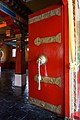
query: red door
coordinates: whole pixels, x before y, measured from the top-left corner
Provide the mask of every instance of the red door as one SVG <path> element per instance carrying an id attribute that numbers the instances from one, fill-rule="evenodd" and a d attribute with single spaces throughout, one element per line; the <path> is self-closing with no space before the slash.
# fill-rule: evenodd
<path id="1" fill-rule="evenodd" d="M 64 109 L 64 69 L 64 51 L 63 28 L 63 6 L 52 6 L 48 8 L 40 11 L 29 16 L 29 65 L 29 99 L 31 103 L 44 108 L 50 111 L 52 111 L 58 114 L 63 115 L 64 115 L 65 110 Z M 45 60 L 45 64 L 41 64 L 41 59 L 43 63 Z M 38 88 L 39 86 L 40 85 L 40 89 Z M 41 76 L 41 80 L 39 79 Z M 39 83 L 40 80 L 40 84 Z"/>

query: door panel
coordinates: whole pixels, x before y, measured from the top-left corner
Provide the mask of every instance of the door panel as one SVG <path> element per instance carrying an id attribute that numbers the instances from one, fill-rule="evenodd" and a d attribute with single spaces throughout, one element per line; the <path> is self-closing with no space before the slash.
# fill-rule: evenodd
<path id="1" fill-rule="evenodd" d="M 38 12 L 34 14 L 29 16 L 29 94 L 30 102 L 37 105 L 49 110 L 55 112 L 59 114 L 64 115 L 64 56 L 63 31 L 62 32 L 63 28 L 63 6 L 52 6 L 44 10 Z M 39 69 L 37 61 L 40 55 L 44 55 L 47 57 L 47 61 L 44 65 L 40 65 L 41 82 L 40 80 L 41 89 L 39 91 L 38 89 L 38 79 Z"/>

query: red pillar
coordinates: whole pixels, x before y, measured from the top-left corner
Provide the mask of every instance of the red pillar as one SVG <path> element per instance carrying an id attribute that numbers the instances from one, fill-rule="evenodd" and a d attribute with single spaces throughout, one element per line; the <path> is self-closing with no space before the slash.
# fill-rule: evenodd
<path id="1" fill-rule="evenodd" d="M 23 38 L 21 34 L 17 34 L 16 37 L 17 41 L 16 54 L 16 60 L 15 73 L 15 86 L 17 86 L 21 87 L 25 85 L 26 83 L 26 70 L 25 57 L 25 48 Z"/>

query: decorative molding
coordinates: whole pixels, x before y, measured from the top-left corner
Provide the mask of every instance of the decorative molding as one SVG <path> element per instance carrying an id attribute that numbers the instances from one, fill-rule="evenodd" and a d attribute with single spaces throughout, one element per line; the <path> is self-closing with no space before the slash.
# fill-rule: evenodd
<path id="1" fill-rule="evenodd" d="M 54 78 L 50 77 L 41 76 L 41 81 L 40 82 L 52 84 L 58 85 L 56 86 L 61 87 L 62 86 L 61 81 L 61 77 Z M 35 75 L 34 79 L 37 83 L 38 81 L 38 75 L 39 74 Z"/>
<path id="2" fill-rule="evenodd" d="M 40 100 L 30 97 L 29 99 L 30 103 L 35 104 L 38 106 L 42 107 L 49 110 L 58 114 L 61 114 L 62 109 L 61 105 L 56 106 L 52 104 L 50 104 L 46 102 Z"/>
<path id="3" fill-rule="evenodd" d="M 72 13 L 70 14 L 74 14 L 72 16 L 73 16 L 72 20 L 73 24 L 73 29 L 74 27 L 73 33 L 74 34 L 72 34 L 74 38 L 72 40 L 72 48 L 73 46 L 72 50 L 74 50 L 73 53 L 74 51 L 73 62 L 72 60 L 73 63 L 71 65 L 72 69 L 70 71 L 70 79 L 71 83 L 69 84 L 71 84 L 70 88 L 71 86 L 70 90 L 71 88 L 70 93 L 70 97 L 71 95 L 70 100 L 71 100 L 70 105 L 70 114 L 78 111 L 78 87 L 77 74 L 78 68 L 80 64 L 80 63 L 77 64 L 78 57 L 77 59 L 76 54 L 77 56 L 76 46 L 78 38 L 77 31 L 77 19 L 76 15 L 77 11 L 76 12 L 77 8 L 77 0 L 71 0 L 72 8 Z M 70 17 L 69 15 L 70 19 L 71 19 L 71 15 Z M 71 25 L 71 20 L 70 22 Z M 70 30 L 71 32 L 71 27 Z"/>
<path id="4" fill-rule="evenodd" d="M 29 24 L 37 22 L 45 19 L 50 17 L 54 16 L 58 15 L 56 16 L 61 16 L 61 9 L 60 8 L 56 8 L 58 9 L 51 10 L 42 14 L 29 19 Z"/>
<path id="5" fill-rule="evenodd" d="M 53 43 L 54 42 L 61 43 L 61 33 L 59 33 L 55 36 L 53 36 L 42 38 L 38 37 L 34 40 L 34 44 L 37 46 L 41 45 L 42 44 Z"/>

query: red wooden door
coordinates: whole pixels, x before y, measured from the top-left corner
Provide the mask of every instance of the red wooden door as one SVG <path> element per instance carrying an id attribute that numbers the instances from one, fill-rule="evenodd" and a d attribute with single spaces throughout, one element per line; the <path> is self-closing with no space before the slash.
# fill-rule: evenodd
<path id="1" fill-rule="evenodd" d="M 64 115 L 65 110 L 64 109 L 64 48 L 63 29 L 63 6 L 52 6 L 48 8 L 40 11 L 29 16 L 29 64 L 28 62 L 29 68 L 29 99 L 31 103 L 49 110 L 61 115 Z M 40 82 L 41 88 L 42 89 L 38 90 L 38 78 L 37 74 L 39 73 L 38 65 L 36 61 L 37 61 L 40 55 L 45 55 L 47 59 L 47 62 L 43 65 L 40 66 L 40 70 L 41 80 Z"/>

